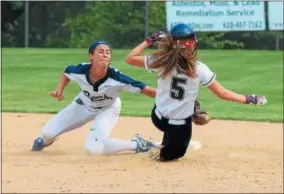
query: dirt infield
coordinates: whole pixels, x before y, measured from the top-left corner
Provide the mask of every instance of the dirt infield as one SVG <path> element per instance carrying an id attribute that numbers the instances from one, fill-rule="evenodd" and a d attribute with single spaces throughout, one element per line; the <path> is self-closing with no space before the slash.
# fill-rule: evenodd
<path id="1" fill-rule="evenodd" d="M 260 123 L 252 122 L 222 121 L 213 120 L 207 125 L 203 127 L 194 126 L 193 139 L 202 142 L 202 148 L 196 151 L 189 149 L 186 157 L 177 162 L 165 163 L 152 162 L 142 155 L 136 155 L 130 152 L 111 156 L 88 156 L 84 150 L 85 139 L 88 131 L 89 123 L 79 129 L 61 136 L 57 142 L 42 152 L 38 153 L 29 152 L 34 138 L 39 135 L 39 128 L 54 115 L 43 114 L 30 114 L 2 113 L 2 192 L 35 193 L 43 192 L 48 193 L 62 192 L 77 193 L 119 192 L 123 193 L 138 192 L 149 193 L 158 192 L 162 193 L 167 192 L 175 193 L 180 192 L 186 193 L 203 192 L 233 192 L 238 193 L 247 192 L 256 192 L 283 193 L 283 124 Z M 149 118 L 137 118 L 121 117 L 113 132 L 112 137 L 128 139 L 138 132 L 157 141 L 161 140 L 161 133 L 154 128 Z"/>

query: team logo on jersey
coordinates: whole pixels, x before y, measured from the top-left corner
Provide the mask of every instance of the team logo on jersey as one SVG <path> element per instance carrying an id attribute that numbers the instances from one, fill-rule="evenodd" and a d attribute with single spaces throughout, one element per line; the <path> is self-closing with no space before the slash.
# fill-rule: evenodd
<path id="1" fill-rule="evenodd" d="M 113 98 L 108 96 L 105 94 L 102 96 L 91 96 L 89 92 L 85 90 L 83 90 L 84 95 L 90 99 L 92 101 L 97 101 L 108 100 L 112 100 Z"/>

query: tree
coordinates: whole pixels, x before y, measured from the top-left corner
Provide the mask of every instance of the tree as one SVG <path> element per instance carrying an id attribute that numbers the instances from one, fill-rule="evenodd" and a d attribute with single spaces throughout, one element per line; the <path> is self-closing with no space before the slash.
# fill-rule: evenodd
<path id="1" fill-rule="evenodd" d="M 41 47 L 45 46 L 52 47 L 65 47 L 68 45 L 67 41 L 69 41 L 69 32 L 65 29 L 61 27 L 61 23 L 65 20 L 66 17 L 75 17 L 79 13 L 84 12 L 84 10 L 86 3 L 85 1 L 72 2 L 64 1 L 60 2 L 38 1 L 29 1 L 29 46 L 34 47 Z M 13 21 L 13 25 L 5 25 L 9 22 L 4 22 L 4 25 L 7 26 L 5 31 L 2 35 L 2 45 L 6 46 L 19 47 L 24 46 L 24 14 L 15 15 Z M 8 4 L 4 4 L 7 7 L 2 7 L 2 16 L 3 14 L 7 17 L 4 18 L 10 18 L 11 12 Z M 18 7 L 21 5 L 19 9 L 14 8 L 13 11 L 18 10 L 23 11 L 25 5 L 21 2 L 12 2 L 15 8 L 14 4 L 17 3 Z M 1 5 L 4 3 L 2 0 Z M 10 20 L 4 19 L 6 21 Z"/>
<path id="2" fill-rule="evenodd" d="M 69 18 L 63 23 L 63 27 L 65 27 L 71 32 L 70 37 L 70 47 L 86 47 L 91 41 L 99 39 L 105 39 L 112 43 L 113 47 L 121 47 L 129 45 L 138 40 L 143 38 L 144 32 L 144 22 L 143 15 L 141 10 L 141 6 L 143 6 L 143 2 L 94 2 L 89 8 L 87 12 L 78 15 L 75 19 Z"/>
<path id="3" fill-rule="evenodd" d="M 15 2 L 5 1 L 1 1 L 1 28 L 3 32 L 7 31 L 9 27 L 13 26 L 16 24 L 16 20 L 24 13 L 24 4 L 21 2 Z"/>

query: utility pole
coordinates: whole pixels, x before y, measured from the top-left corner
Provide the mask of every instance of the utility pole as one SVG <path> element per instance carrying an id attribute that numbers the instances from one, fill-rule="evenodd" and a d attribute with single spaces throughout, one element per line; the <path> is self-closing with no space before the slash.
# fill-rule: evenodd
<path id="1" fill-rule="evenodd" d="M 25 20 L 24 18 L 25 22 L 25 34 L 24 32 L 25 39 L 24 37 L 25 41 L 25 47 L 28 48 L 29 46 L 29 4 L 28 0 L 25 1 L 25 7 L 24 12 Z"/>
<path id="2" fill-rule="evenodd" d="M 144 18 L 145 24 L 145 40 L 148 36 L 149 32 L 149 1 L 147 0 L 145 0 L 145 14 Z"/>

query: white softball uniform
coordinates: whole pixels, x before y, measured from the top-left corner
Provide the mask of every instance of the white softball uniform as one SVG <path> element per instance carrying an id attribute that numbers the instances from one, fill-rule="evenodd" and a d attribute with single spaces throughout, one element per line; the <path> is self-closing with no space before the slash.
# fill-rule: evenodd
<path id="1" fill-rule="evenodd" d="M 119 141 L 108 138 L 119 117 L 121 109 L 121 103 L 119 95 L 120 91 L 129 91 L 135 93 L 139 93 L 146 86 L 144 83 L 135 80 L 125 75 L 118 70 L 112 67 L 108 67 L 107 74 L 102 80 L 94 84 L 91 83 L 88 76 L 91 66 L 89 63 L 82 63 L 78 65 L 70 65 L 65 69 L 64 74 L 71 80 L 75 82 L 80 86 L 81 90 L 79 93 L 69 105 L 63 109 L 41 129 L 41 136 L 45 138 L 54 139 L 61 134 L 71 130 L 75 129 L 92 120 L 91 128 L 86 140 L 86 149 L 92 153 L 102 154 L 105 153 L 105 148 L 107 148 L 106 142 L 115 141 Z M 112 151 L 115 152 L 120 151 L 120 147 L 116 146 Z"/>
<path id="2" fill-rule="evenodd" d="M 197 77 L 195 78 L 188 77 L 187 75 L 178 72 L 177 68 L 175 68 L 171 71 L 170 75 L 165 78 L 158 78 L 157 83 L 157 91 L 155 100 L 156 108 L 155 113 L 160 117 L 162 116 L 166 118 L 171 119 L 173 125 L 177 119 L 176 124 L 179 124 L 178 120 L 181 120 L 190 117 L 194 112 L 194 103 L 198 95 L 200 87 L 200 83 L 204 86 L 208 86 L 214 81 L 216 74 L 211 71 L 208 66 L 198 60 L 197 65 Z M 151 56 L 146 56 L 144 62 L 146 70 L 157 73 L 160 76 L 163 70 L 164 69 L 150 69 L 148 63 L 151 63 Z"/>

